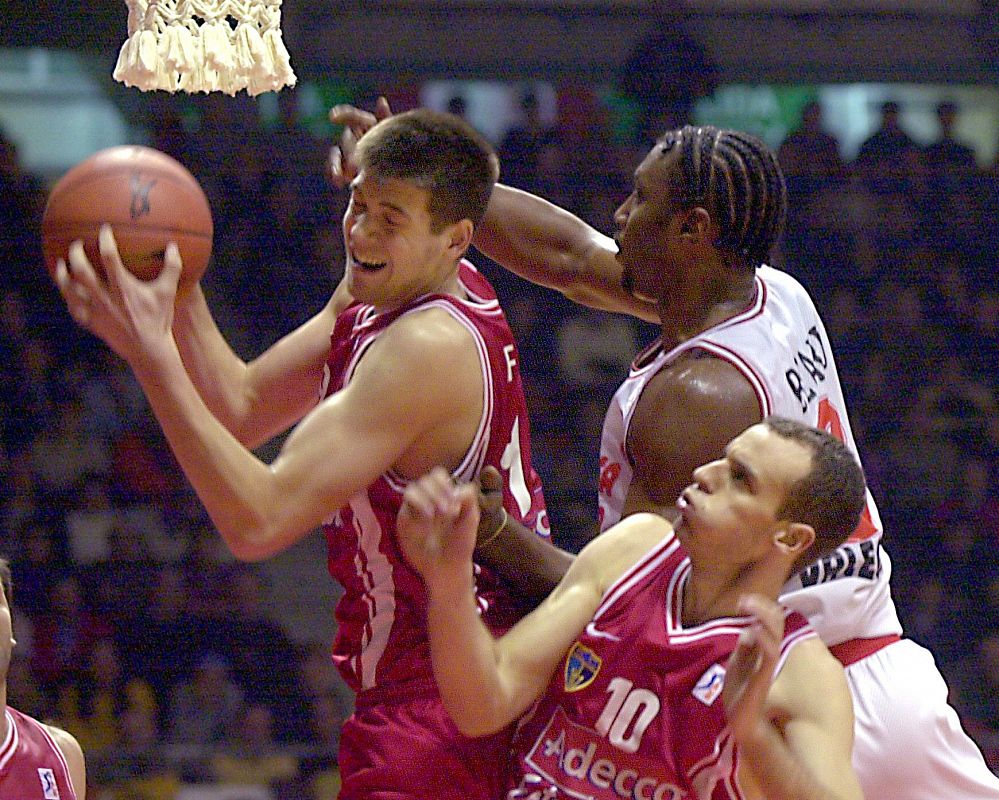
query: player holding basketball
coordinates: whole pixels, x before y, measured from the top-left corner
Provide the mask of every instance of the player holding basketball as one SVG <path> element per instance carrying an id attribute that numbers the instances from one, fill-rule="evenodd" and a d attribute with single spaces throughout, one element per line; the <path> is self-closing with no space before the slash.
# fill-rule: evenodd
<path id="1" fill-rule="evenodd" d="M 618 523 L 583 549 L 553 593 L 537 609 L 497 641 L 479 619 L 474 600 L 472 562 L 479 512 L 474 487 L 456 488 L 441 470 L 408 487 L 398 529 L 406 557 L 422 572 L 429 592 L 428 620 L 434 667 L 446 706 L 463 731 L 484 735 L 527 713 L 517 728 L 510 798 L 586 797 L 592 800 L 617 800 L 621 797 L 705 800 L 773 798 L 860 800 L 861 792 L 850 762 L 854 723 L 845 673 L 801 615 L 781 609 L 774 602 L 785 581 L 797 569 L 840 545 L 855 527 L 866 500 L 863 474 L 853 454 L 833 436 L 790 420 L 770 418 L 733 439 L 722 459 L 698 468 L 677 503 L 681 518 L 675 530 L 660 516 L 642 513 Z"/>
<path id="2" fill-rule="evenodd" d="M 173 306 L 181 261 L 171 246 L 161 277 L 143 285 L 122 270 L 109 230 L 101 233 L 102 258 L 110 278 L 107 288 L 97 280 L 79 244 L 70 249 L 71 269 L 58 265 L 58 282 L 71 313 L 131 363 L 183 469 L 235 556 L 252 561 L 278 553 L 323 523 L 328 542 L 330 572 L 346 589 L 338 605 L 334 660 L 357 694 L 356 711 L 341 731 L 341 798 L 496 798 L 510 732 L 474 741 L 461 736 L 443 709 L 433 680 L 425 623 L 425 591 L 422 581 L 400 555 L 394 523 L 408 481 L 441 464 L 457 479 L 470 480 L 487 464 L 502 470 L 509 487 L 506 498 L 509 515 L 544 535 L 546 527 L 542 490 L 530 462 L 528 422 L 512 336 L 490 286 L 463 257 L 497 176 L 497 162 L 489 144 L 457 117 L 418 110 L 386 121 L 364 138 L 343 224 L 347 260 L 344 287 L 357 302 L 340 314 L 341 292 L 316 316 L 247 365 L 231 351 L 215 325 L 199 288 Z M 521 613 L 489 570 L 477 571 L 476 596 L 485 621 L 498 631 L 510 626 Z M 271 465 L 263 463 L 249 450 L 300 420 Z"/>
<path id="3" fill-rule="evenodd" d="M 688 127 L 663 136 L 636 170 L 634 191 L 616 212 L 617 241 L 604 236 L 568 212 L 528 193 L 498 185 L 474 240 L 477 247 L 509 270 L 584 304 L 662 323 L 661 338 L 638 356 L 608 410 L 601 442 L 599 508 L 603 530 L 631 513 L 668 508 L 696 466 L 718 456 L 729 439 L 770 413 L 780 414 L 832 432 L 856 452 L 834 358 L 824 326 L 807 292 L 790 276 L 764 264 L 781 231 L 787 203 L 783 177 L 773 153 L 759 139 L 734 131 Z M 880 543 L 883 532 L 875 500 L 868 494 L 868 507 L 852 539 L 829 557 L 806 568 L 786 585 L 781 601 L 805 615 L 846 668 L 856 712 L 854 763 L 866 796 L 918 800 L 999 798 L 999 782 L 947 703 L 947 687 L 928 650 L 903 638 L 890 592 L 890 562 Z M 572 561 L 572 556 L 527 535 L 511 520 L 494 536 L 501 518 L 487 514 L 477 557 L 543 596 Z M 340 105 L 333 116 L 360 134 L 375 122 L 372 113 Z M 379 117 L 391 112 L 380 100 Z"/>
<path id="4" fill-rule="evenodd" d="M 84 757 L 78 741 L 68 732 L 40 722 L 7 705 L 7 674 L 15 642 L 13 638 L 10 602 L 12 598 L 12 581 L 9 563 L 4 559 L 0 559 L 0 701 L 5 711 L 0 723 L 0 800 L 84 800 L 86 792 L 85 765 Z"/>

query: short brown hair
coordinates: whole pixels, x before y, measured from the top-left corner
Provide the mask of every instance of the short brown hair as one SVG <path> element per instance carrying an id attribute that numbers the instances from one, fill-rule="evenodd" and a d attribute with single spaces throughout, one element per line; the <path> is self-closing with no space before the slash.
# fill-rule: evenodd
<path id="1" fill-rule="evenodd" d="M 492 146 L 469 124 L 455 115 L 423 109 L 417 109 L 392 116 L 380 122 L 362 137 L 358 145 L 357 160 L 361 168 L 378 177 L 402 180 L 428 191 L 430 195 L 429 208 L 431 223 L 436 234 L 446 226 L 467 218 L 476 226 L 483 217 L 499 172 L 498 160 Z"/>
<path id="2" fill-rule="evenodd" d="M 866 504 L 866 484 L 861 466 L 855 455 L 840 441 L 824 431 L 790 419 L 772 416 L 765 419 L 765 424 L 778 435 L 804 445 L 811 453 L 811 468 L 808 474 L 789 487 L 778 517 L 809 525 L 814 529 L 816 538 L 811 547 L 799 559 L 795 567 L 800 568 L 828 554 L 844 543 L 855 530 Z"/>

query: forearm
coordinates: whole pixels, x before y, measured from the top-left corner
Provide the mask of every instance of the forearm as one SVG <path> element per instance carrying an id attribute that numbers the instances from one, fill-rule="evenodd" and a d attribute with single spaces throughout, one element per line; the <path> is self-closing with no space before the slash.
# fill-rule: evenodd
<path id="1" fill-rule="evenodd" d="M 187 373 L 177 349 L 166 345 L 155 358 L 141 364 L 133 364 L 134 370 L 178 462 L 233 554 L 245 560 L 254 560 L 274 554 L 272 535 L 277 525 L 270 512 L 280 507 L 271 496 L 278 492 L 269 468 L 244 447 L 211 413 Z"/>
<path id="2" fill-rule="evenodd" d="M 208 409 L 228 430 L 243 441 L 240 430 L 247 411 L 243 389 L 248 366 L 230 347 L 219 330 L 211 314 L 200 286 L 195 285 L 183 302 L 177 302 L 173 327 L 174 337 L 186 371 Z"/>
<path id="3" fill-rule="evenodd" d="M 633 299 L 621 286 L 622 269 L 615 257 L 617 248 L 613 241 L 569 212 L 537 196 L 498 184 L 494 189 L 485 217 L 477 228 L 473 242 L 478 249 L 504 267 L 534 283 L 554 289 L 575 302 L 596 308 L 630 314 L 651 321 L 658 321 L 656 307 Z"/>
<path id="4" fill-rule="evenodd" d="M 821 779 L 800 754 L 795 753 L 771 722 L 761 721 L 751 735 L 747 735 L 738 744 L 742 764 L 751 771 L 760 786 L 762 797 L 768 800 L 862 800 L 861 794 L 852 790 L 852 781 L 844 779 L 841 783 L 831 785 Z M 813 754 L 818 758 L 824 758 L 824 753 Z"/>
<path id="5" fill-rule="evenodd" d="M 470 564 L 467 576 L 435 589 L 428 584 L 428 626 L 435 677 L 446 709 L 459 729 L 467 736 L 481 736 L 500 730 L 515 719 L 517 714 L 511 707 L 500 672 L 498 651 L 495 639 L 482 621 L 475 598 Z"/>
<path id="6" fill-rule="evenodd" d="M 548 596 L 562 578 L 576 556 L 557 547 L 549 540 L 541 537 L 510 516 L 506 516 L 506 521 L 497 534 L 487 533 L 475 550 L 476 562 L 493 570 L 520 596 L 530 599 L 535 604 Z M 494 532 L 497 527 L 493 526 L 489 529 Z"/>

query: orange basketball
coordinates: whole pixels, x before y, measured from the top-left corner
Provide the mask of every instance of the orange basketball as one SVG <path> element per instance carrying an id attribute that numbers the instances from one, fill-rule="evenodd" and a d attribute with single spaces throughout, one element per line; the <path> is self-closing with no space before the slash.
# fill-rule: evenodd
<path id="1" fill-rule="evenodd" d="M 102 268 L 98 245 L 98 230 L 103 222 L 111 225 L 125 268 L 144 281 L 155 278 L 162 268 L 165 249 L 171 240 L 178 245 L 184 266 L 180 283 L 187 284 L 198 281 L 206 269 L 212 249 L 213 222 L 209 203 L 199 183 L 183 165 L 164 153 L 147 147 L 126 145 L 101 150 L 72 168 L 53 186 L 42 219 L 43 248 L 47 268 L 53 274 L 57 258 L 67 259 L 69 244 L 81 238 L 89 260 L 99 272 Z"/>

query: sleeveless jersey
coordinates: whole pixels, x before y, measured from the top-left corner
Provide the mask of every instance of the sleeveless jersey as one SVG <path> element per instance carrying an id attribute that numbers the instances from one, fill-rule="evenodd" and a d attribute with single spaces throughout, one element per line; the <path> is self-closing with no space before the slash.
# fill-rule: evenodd
<path id="1" fill-rule="evenodd" d="M 746 310 L 666 352 L 647 351 L 635 361 L 627 378 L 613 398 L 603 428 L 600 459 L 599 508 L 602 531 L 619 521 L 634 473 L 626 445 L 631 419 L 642 392 L 653 376 L 685 354 L 696 350 L 724 360 L 739 370 L 754 389 L 760 405 L 761 416 L 780 415 L 824 429 L 844 442 L 859 460 L 836 367 L 825 328 L 809 295 L 794 277 L 766 266 L 757 269 L 755 299 Z M 881 546 L 882 525 L 876 504 L 868 491 L 866 508 L 857 530 L 845 545 L 792 578 L 784 589 L 781 602 L 805 615 L 828 646 L 852 639 L 902 633 L 889 589 L 890 561 Z"/>
<path id="2" fill-rule="evenodd" d="M 426 595 L 420 575 L 406 563 L 396 539 L 396 519 L 408 480 L 390 470 L 354 497 L 324 525 L 328 546 L 328 571 L 345 589 L 335 611 L 338 625 L 332 657 L 349 685 L 356 691 L 416 681 L 433 684 L 426 627 Z M 346 387 L 368 349 L 391 323 L 403 316 L 435 308 L 450 314 L 467 329 L 478 350 L 483 379 L 483 410 L 477 432 L 453 477 L 464 482 L 474 479 L 487 464 L 496 467 L 504 478 L 504 505 L 510 515 L 543 537 L 550 535 L 540 480 L 532 467 L 528 418 L 513 337 L 491 285 L 469 262 L 462 261 L 459 275 L 469 299 L 434 294 L 424 296 L 400 308 L 379 315 L 371 305 L 356 305 L 341 313 L 334 330 L 322 397 Z M 525 612 L 494 573 L 476 564 L 476 592 L 484 621 L 497 632 L 508 628 Z M 448 380 L 448 364 L 440 365 L 440 380 Z"/>
<path id="3" fill-rule="evenodd" d="M 5 712 L 8 729 L 6 737 L 0 749 L 0 800 L 76 800 L 76 795 L 71 782 L 69 768 L 62 752 L 44 726 L 34 719 L 8 706 Z"/>
<path id="4" fill-rule="evenodd" d="M 608 589 L 592 621 L 567 654 L 545 692 L 519 726 L 514 741 L 513 786 L 508 799 L 568 797 L 613 800 L 628 798 L 718 800 L 743 797 L 734 778 L 740 755 L 727 727 L 722 692 L 726 665 L 741 632 L 752 624 L 749 617 L 722 618 L 689 627 L 682 624 L 682 601 L 691 563 L 678 539 L 671 533 Z M 795 644 L 816 635 L 805 619 L 795 612 L 785 612 L 785 632 L 775 676 Z"/>

